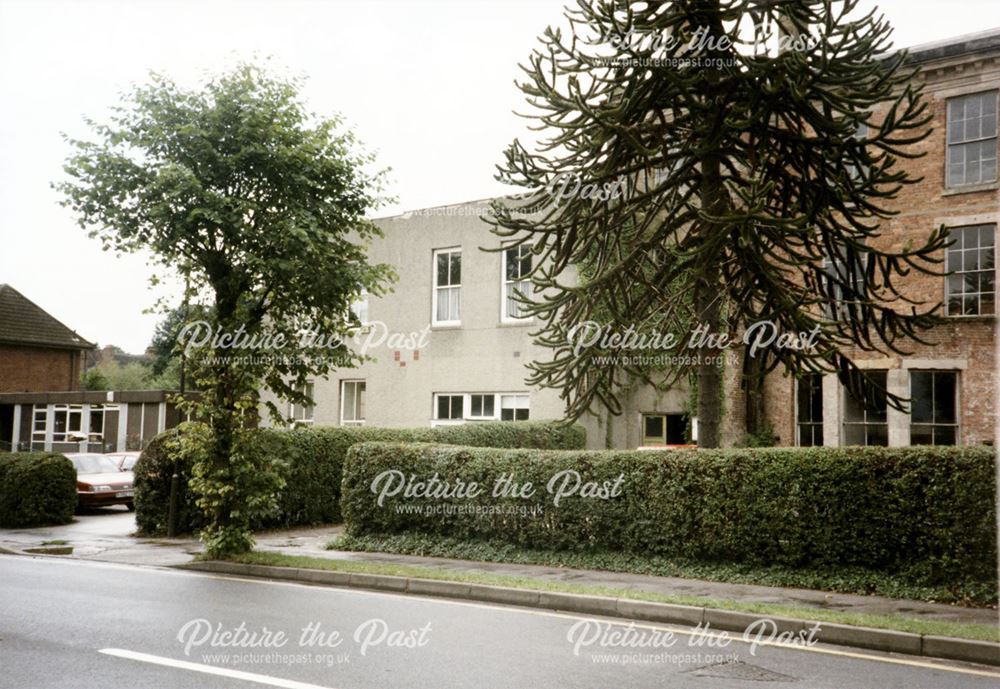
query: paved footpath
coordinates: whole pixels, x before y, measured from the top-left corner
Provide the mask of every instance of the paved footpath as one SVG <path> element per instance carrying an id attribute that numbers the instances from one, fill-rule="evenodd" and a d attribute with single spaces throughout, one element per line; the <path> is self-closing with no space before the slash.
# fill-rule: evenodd
<path id="1" fill-rule="evenodd" d="M 411 565 L 443 570 L 499 574 L 592 586 L 631 589 L 674 595 L 789 605 L 856 613 L 899 615 L 914 618 L 969 623 L 998 624 L 997 609 L 971 608 L 881 597 L 832 593 L 803 589 L 720 583 L 698 580 L 540 566 L 493 563 L 376 553 L 361 553 L 325 550 L 324 546 L 340 532 L 340 527 L 321 527 L 268 532 L 258 535 L 258 549 L 333 559 Z M 68 557 L 133 564 L 169 566 L 187 563 L 200 551 L 200 544 L 194 539 L 137 538 L 131 535 L 135 529 L 133 514 L 108 508 L 81 516 L 71 525 L 17 530 L 0 530 L 0 547 L 22 552 L 40 546 L 44 541 L 65 540 L 74 551 Z"/>

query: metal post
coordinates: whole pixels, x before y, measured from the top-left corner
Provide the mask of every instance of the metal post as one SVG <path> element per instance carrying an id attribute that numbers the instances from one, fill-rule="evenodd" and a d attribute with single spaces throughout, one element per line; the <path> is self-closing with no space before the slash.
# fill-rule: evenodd
<path id="1" fill-rule="evenodd" d="M 168 537 L 172 538 L 176 537 L 178 524 L 177 525 L 178 513 L 178 504 L 180 485 L 180 479 L 179 474 L 175 471 L 172 475 L 170 484 L 169 505 L 167 532 Z"/>

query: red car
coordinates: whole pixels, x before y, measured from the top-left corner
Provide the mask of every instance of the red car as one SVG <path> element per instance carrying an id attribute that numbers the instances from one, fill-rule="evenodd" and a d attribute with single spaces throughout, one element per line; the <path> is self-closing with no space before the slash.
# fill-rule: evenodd
<path id="1" fill-rule="evenodd" d="M 100 507 L 123 504 L 132 512 L 134 508 L 134 474 L 130 471 L 122 471 L 114 460 L 105 454 L 65 454 L 73 464 L 77 474 L 78 503 L 80 507 Z"/>
<path id="2" fill-rule="evenodd" d="M 133 471 L 135 465 L 142 452 L 136 451 L 127 451 L 125 452 L 120 452 L 108 453 L 105 455 L 117 463 L 119 467 L 122 471 Z"/>

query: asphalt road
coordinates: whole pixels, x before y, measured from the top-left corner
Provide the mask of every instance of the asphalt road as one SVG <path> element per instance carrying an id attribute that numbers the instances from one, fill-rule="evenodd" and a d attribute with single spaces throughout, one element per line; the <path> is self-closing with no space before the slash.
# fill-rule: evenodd
<path id="1" fill-rule="evenodd" d="M 86 689 L 280 686 L 291 689 L 448 688 L 542 689 L 547 687 L 706 688 L 873 688 L 938 689 L 1000 686 L 1000 673 L 982 667 L 818 645 L 809 650 L 763 646 L 755 648 L 737 639 L 719 648 L 691 644 L 690 628 L 649 625 L 629 628 L 628 623 L 507 607 L 254 580 L 230 579 L 188 572 L 46 558 L 0 556 L 0 687 Z M 632 641 L 611 641 L 615 633 Z"/>

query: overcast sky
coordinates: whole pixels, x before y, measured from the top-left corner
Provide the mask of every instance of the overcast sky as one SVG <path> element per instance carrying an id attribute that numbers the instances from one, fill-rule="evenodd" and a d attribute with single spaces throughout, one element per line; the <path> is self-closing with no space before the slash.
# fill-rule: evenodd
<path id="1" fill-rule="evenodd" d="M 492 176 L 508 141 L 524 134 L 524 121 L 511 114 L 524 100 L 512 82 L 546 25 L 559 22 L 563 0 L 333 1 L 184 2 L 0 0 L 0 254 L 0 277 L 89 340 L 141 353 L 147 345 L 159 316 L 142 313 L 157 297 L 147 289 L 147 270 L 143 256 L 114 257 L 85 235 L 48 185 L 59 177 L 68 150 L 59 132 L 86 137 L 83 115 L 100 117 L 132 83 L 144 81 L 150 69 L 166 73 L 189 86 L 197 83 L 201 75 L 256 56 L 270 56 L 287 70 L 309 77 L 303 96 L 316 113 L 340 112 L 382 164 L 392 168 L 390 191 L 399 201 L 378 215 L 492 196 L 505 190 Z M 894 25 L 896 46 L 909 46 L 1000 26 L 999 0 L 885 0 L 877 3 Z"/>

